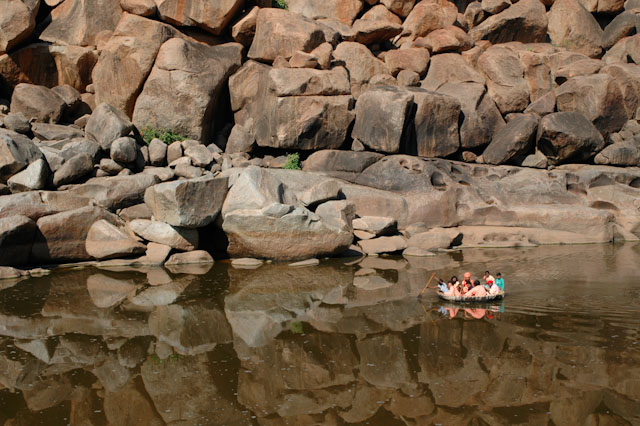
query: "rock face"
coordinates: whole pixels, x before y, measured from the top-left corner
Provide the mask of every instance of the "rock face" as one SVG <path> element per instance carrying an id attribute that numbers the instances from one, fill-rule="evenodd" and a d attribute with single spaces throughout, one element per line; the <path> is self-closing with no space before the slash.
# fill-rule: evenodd
<path id="1" fill-rule="evenodd" d="M 156 0 L 158 13 L 163 21 L 179 26 L 195 26 L 218 36 L 242 6 L 243 2 L 239 0 L 205 1 L 203 2 L 186 2 L 178 0 Z"/>
<path id="2" fill-rule="evenodd" d="M 3 3 L 3 12 L 0 18 L 0 55 L 12 49 L 30 35 L 35 27 L 36 16 L 39 8 L 39 0 L 14 0 Z"/>
<path id="3" fill-rule="evenodd" d="M 133 121 L 140 129 L 147 126 L 169 130 L 186 137 L 204 141 L 211 139 L 214 130 L 212 125 L 219 99 L 219 95 L 229 76 L 240 66 L 242 45 L 234 43 L 216 46 L 208 46 L 175 38 L 163 44 L 159 51 L 153 68 L 136 103 L 133 115 Z M 180 102 L 181 107 L 178 111 L 172 106 L 174 102 Z"/>
<path id="4" fill-rule="evenodd" d="M 255 36 L 248 52 L 248 58 L 267 62 L 271 62 L 279 56 L 289 59 L 297 51 L 310 52 L 325 41 L 325 35 L 322 28 L 312 20 L 296 13 L 289 12 L 281 9 L 269 8 L 258 11 Z"/>
<path id="5" fill-rule="evenodd" d="M 38 230 L 31 253 L 32 261 L 47 264 L 54 262 L 89 260 L 93 258 L 86 250 L 85 242 L 90 229 L 96 221 L 104 220 L 112 224 L 118 223 L 118 217 L 99 207 L 84 207 L 79 209 L 72 210 L 40 218 L 37 222 Z"/>
<path id="6" fill-rule="evenodd" d="M 605 146 L 604 139 L 598 131 L 582 114 L 575 112 L 560 112 L 547 115 L 541 120 L 538 128 L 537 145 L 540 150 L 548 159 L 551 164 L 557 164 L 571 160 L 576 161 L 583 161 L 592 157 Z"/>
<path id="7" fill-rule="evenodd" d="M 164 183 L 149 187 L 145 193 L 145 202 L 152 212 L 155 219 L 176 226 L 191 228 L 197 228 L 205 226 L 214 221 L 220 212 L 228 190 L 228 178 L 201 177 L 197 178 Z"/>
<path id="8" fill-rule="evenodd" d="M 40 35 L 40 39 L 54 43 L 81 46 L 96 45 L 96 36 L 102 31 L 113 31 L 120 19 L 122 13 L 119 0 L 97 0 L 93 1 L 81 0 L 70 0 L 63 3 L 51 11 L 51 22 Z"/>
<path id="9" fill-rule="evenodd" d="M 8 130 L 0 129 L 0 183 L 6 183 L 8 179 L 25 168 L 30 164 L 38 160 L 43 158 L 43 155 L 34 143 L 28 138 L 18 133 Z"/>
<path id="10" fill-rule="evenodd" d="M 342 42 L 334 49 L 333 56 L 336 60 L 343 61 L 349 73 L 352 94 L 357 98 L 361 92 L 365 91 L 369 82 L 374 76 L 379 75 L 389 74 L 388 69 L 384 63 L 375 57 L 367 47 L 355 42 Z"/>
<path id="11" fill-rule="evenodd" d="M 61 119 L 65 108 L 65 104 L 62 98 L 46 87 L 23 83 L 16 86 L 11 99 L 11 111 L 15 113 L 22 113 L 28 118 L 32 118 L 38 121 L 56 123 Z"/>
<path id="12" fill-rule="evenodd" d="M 524 69 L 517 54 L 509 49 L 497 46 L 492 46 L 483 53 L 478 59 L 478 66 L 487 77 L 487 85 L 488 93 L 495 102 L 498 108 L 502 114 L 507 114 L 513 112 L 520 112 L 524 110 L 530 102 L 529 88 L 524 78 Z"/>
<path id="13" fill-rule="evenodd" d="M 298 202 L 295 197 L 280 180 L 266 171 L 251 166 L 239 176 L 230 190 L 222 210 L 223 214 L 223 228 L 229 240 L 228 252 L 233 256 L 239 255 L 263 258 L 295 260 L 339 253 L 349 247 L 353 238 L 351 231 L 337 226 L 335 221 L 327 223 L 318 216 L 305 208 L 297 207 Z M 351 218 L 346 217 L 349 227 Z"/>
<path id="14" fill-rule="evenodd" d="M 156 21 L 125 13 L 118 23 L 111 37 L 104 46 L 99 59 L 92 72 L 92 78 L 95 91 L 96 104 L 107 103 L 129 116 L 132 115 L 136 99 L 142 88 L 144 83 L 152 68 L 157 54 L 162 44 L 177 33 L 171 26 Z"/>

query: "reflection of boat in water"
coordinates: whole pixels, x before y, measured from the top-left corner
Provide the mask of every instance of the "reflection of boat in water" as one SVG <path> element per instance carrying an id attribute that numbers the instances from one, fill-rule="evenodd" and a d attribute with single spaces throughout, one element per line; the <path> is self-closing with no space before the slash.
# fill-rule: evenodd
<path id="1" fill-rule="evenodd" d="M 505 293 L 502 291 L 494 295 L 463 297 L 449 296 L 445 295 L 440 291 L 437 292 L 439 298 L 448 302 L 465 303 L 472 302 L 476 303 L 481 302 L 489 302 L 501 300 L 504 298 Z"/>

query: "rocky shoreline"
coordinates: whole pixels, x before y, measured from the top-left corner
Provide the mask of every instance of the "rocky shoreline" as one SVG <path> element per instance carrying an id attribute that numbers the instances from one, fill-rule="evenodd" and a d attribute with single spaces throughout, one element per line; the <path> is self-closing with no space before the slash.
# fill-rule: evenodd
<path id="1" fill-rule="evenodd" d="M 636 2 L 523 1 L 439 2 L 352 0 L 322 4 L 290 0 L 286 10 L 239 0 L 222 2 L 208 10 L 194 2 L 186 9 L 169 0 L 101 0 L 90 6 L 79 0 L 47 1 L 4 1 L 9 19 L 0 19 L 0 99 L 0 147 L 0 263 L 3 277 L 18 276 L 31 266 L 93 261 L 145 265 L 205 263 L 224 257 L 294 261 L 333 256 L 357 256 L 393 253 L 409 256 L 432 256 L 439 251 L 467 247 L 502 247 L 631 241 L 640 239 L 640 81 Z M 290 153 L 301 156 L 301 170 L 283 169 Z"/>

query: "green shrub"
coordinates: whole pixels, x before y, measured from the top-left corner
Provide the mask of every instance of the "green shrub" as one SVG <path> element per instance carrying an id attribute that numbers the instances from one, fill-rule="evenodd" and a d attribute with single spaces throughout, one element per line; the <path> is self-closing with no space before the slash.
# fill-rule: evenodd
<path id="1" fill-rule="evenodd" d="M 297 334 L 302 334 L 304 331 L 302 322 L 298 321 L 292 321 L 290 324 L 290 329 L 292 333 Z"/>
<path id="2" fill-rule="evenodd" d="M 287 158 L 286 162 L 283 167 L 284 169 L 293 170 L 301 170 L 300 162 L 298 153 L 287 154 Z"/>
<path id="3" fill-rule="evenodd" d="M 288 10 L 288 5 L 286 1 L 287 0 L 272 0 L 272 7 L 279 8 L 283 9 Z"/>
<path id="4" fill-rule="evenodd" d="M 141 130 L 141 135 L 144 141 L 148 144 L 150 143 L 152 139 L 156 138 L 167 144 L 177 141 L 182 141 L 186 139 L 186 138 L 180 135 L 167 130 L 157 129 L 148 126 Z"/>

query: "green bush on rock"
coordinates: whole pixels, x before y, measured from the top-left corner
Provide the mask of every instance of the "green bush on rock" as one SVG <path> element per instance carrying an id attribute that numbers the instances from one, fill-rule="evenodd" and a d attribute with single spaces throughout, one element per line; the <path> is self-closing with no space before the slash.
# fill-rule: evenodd
<path id="1" fill-rule="evenodd" d="M 284 164 L 283 168 L 289 170 L 301 170 L 300 162 L 298 153 L 287 154 L 287 159 L 285 164 Z"/>
<path id="2" fill-rule="evenodd" d="M 180 135 L 167 130 L 157 129 L 148 126 L 141 130 L 141 135 L 144 141 L 148 144 L 154 139 L 156 138 L 168 145 L 176 141 L 182 141 L 186 139 L 186 138 Z"/>
<path id="3" fill-rule="evenodd" d="M 272 0 L 272 7 L 279 8 L 283 9 L 288 10 L 288 5 L 286 1 L 287 0 Z"/>

